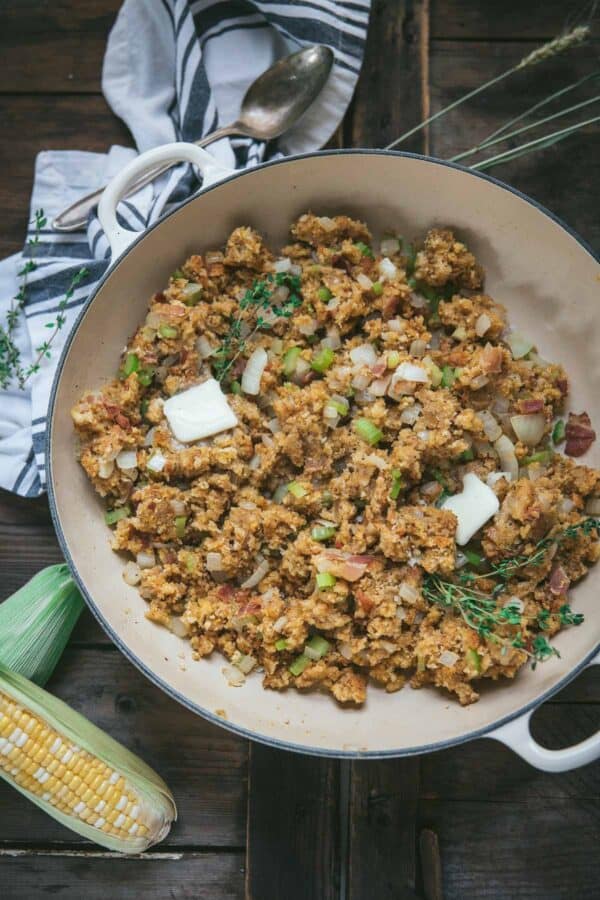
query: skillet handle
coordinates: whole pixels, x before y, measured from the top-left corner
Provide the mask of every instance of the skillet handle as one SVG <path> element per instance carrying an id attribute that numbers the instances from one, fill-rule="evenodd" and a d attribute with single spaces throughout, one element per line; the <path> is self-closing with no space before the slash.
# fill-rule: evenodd
<path id="1" fill-rule="evenodd" d="M 116 212 L 120 200 L 126 195 L 128 186 L 149 170 L 162 164 L 186 161 L 196 166 L 203 176 L 203 188 L 218 182 L 232 174 L 234 170 L 222 166 L 206 151 L 191 143 L 177 142 L 151 149 L 141 154 L 133 160 L 109 182 L 103 193 L 98 206 L 98 217 L 109 242 L 114 263 L 137 237 L 138 233 L 122 227 L 118 222 Z"/>
<path id="2" fill-rule="evenodd" d="M 532 736 L 530 730 L 530 720 L 535 710 L 531 711 L 489 733 L 485 736 L 502 742 L 534 767 L 542 771 L 555 773 L 571 770 L 590 763 L 600 758 L 600 730 L 586 739 L 572 746 L 559 750 L 550 750 L 537 743 Z M 600 665 L 600 652 L 587 665 Z"/>

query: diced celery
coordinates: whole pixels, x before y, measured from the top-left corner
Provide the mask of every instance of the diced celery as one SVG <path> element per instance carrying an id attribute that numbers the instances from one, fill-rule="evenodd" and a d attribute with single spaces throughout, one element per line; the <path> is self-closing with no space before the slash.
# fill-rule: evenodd
<path id="1" fill-rule="evenodd" d="M 314 658 L 318 659 L 325 655 L 329 650 L 331 645 L 327 640 L 320 635 L 313 635 L 306 643 L 304 652 L 311 651 L 310 655 L 314 654 Z"/>
<path id="2" fill-rule="evenodd" d="M 387 366 L 389 369 L 393 369 L 397 368 L 400 363 L 400 355 L 397 351 L 393 351 L 387 354 Z"/>
<path id="3" fill-rule="evenodd" d="M 442 371 L 441 384 L 443 387 L 450 388 L 453 384 L 456 378 L 456 374 L 454 368 L 448 365 L 444 365 Z"/>
<path id="4" fill-rule="evenodd" d="M 355 245 L 360 251 L 362 255 L 367 257 L 374 258 L 373 250 L 365 243 L 360 241 L 355 243 Z"/>
<path id="5" fill-rule="evenodd" d="M 170 339 L 177 338 L 179 334 L 179 330 L 175 327 L 167 324 L 161 324 L 158 329 L 159 333 L 163 338 Z"/>
<path id="6" fill-rule="evenodd" d="M 275 647 L 277 651 L 281 651 L 286 650 L 288 646 L 287 641 L 286 639 L 278 639 L 275 644 Z"/>
<path id="7" fill-rule="evenodd" d="M 316 584 L 320 590 L 324 590 L 335 585 L 337 579 L 331 573 L 325 572 L 318 572 L 316 578 Z"/>
<path id="8" fill-rule="evenodd" d="M 334 352 L 330 347 L 324 346 L 315 355 L 311 363 L 311 368 L 318 373 L 324 373 L 332 364 L 335 357 Z"/>
<path id="9" fill-rule="evenodd" d="M 293 661 L 289 667 L 289 670 L 292 675 L 297 676 L 301 674 L 307 667 L 311 661 L 308 657 L 302 654 Z"/>
<path id="10" fill-rule="evenodd" d="M 369 444 L 373 446 L 377 445 L 383 436 L 383 432 L 372 422 L 366 418 L 360 417 L 354 421 L 354 429 L 359 436 Z"/>
<path id="11" fill-rule="evenodd" d="M 397 499 L 401 491 L 402 487 L 402 475 L 400 470 L 394 469 L 392 472 L 392 486 L 390 492 L 390 499 Z"/>
<path id="12" fill-rule="evenodd" d="M 333 295 L 329 288 L 325 286 L 318 289 L 317 294 L 318 298 L 323 302 L 327 302 L 332 299 Z"/>
<path id="13" fill-rule="evenodd" d="M 295 346 L 288 349 L 283 356 L 283 371 L 286 376 L 290 376 L 294 373 L 302 351 L 300 347 Z"/>
<path id="14" fill-rule="evenodd" d="M 107 510 L 105 513 L 105 521 L 107 525 L 112 525 L 116 523 L 120 520 L 132 514 L 129 505 L 124 505 L 126 506 L 117 507 L 111 510 Z"/>
<path id="15" fill-rule="evenodd" d="M 182 299 L 186 306 L 195 306 L 201 300 L 203 291 L 202 286 L 194 282 L 189 282 L 182 290 Z"/>
<path id="16" fill-rule="evenodd" d="M 175 525 L 176 535 L 180 540 L 184 537 L 187 520 L 187 516 L 182 515 L 180 516 L 176 516 L 175 521 Z"/>
<path id="17" fill-rule="evenodd" d="M 295 497 L 299 499 L 305 496 L 309 493 L 308 489 L 303 485 L 297 481 L 293 481 L 287 484 L 287 490 Z"/>
<path id="18" fill-rule="evenodd" d="M 318 541 L 325 541 L 331 539 L 335 534 L 337 527 L 336 525 L 330 525 L 326 526 L 322 525 L 317 525 L 312 528 L 311 535 L 312 539 Z"/>
<path id="19" fill-rule="evenodd" d="M 128 353 L 119 374 L 122 379 L 126 378 L 131 374 L 139 369 L 140 361 L 136 353 Z"/>
<path id="20" fill-rule="evenodd" d="M 481 661 L 482 659 L 480 655 L 477 651 L 473 649 L 469 649 L 466 654 L 468 663 L 474 668 L 477 673 L 481 673 Z"/>
<path id="21" fill-rule="evenodd" d="M 559 444 L 565 440 L 566 432 L 565 422 L 562 420 L 558 420 L 555 424 L 552 433 L 552 440 L 555 445 Z"/>
<path id="22" fill-rule="evenodd" d="M 377 281 L 372 284 L 372 290 L 375 295 L 378 296 L 382 295 L 383 291 L 383 285 L 381 282 Z"/>

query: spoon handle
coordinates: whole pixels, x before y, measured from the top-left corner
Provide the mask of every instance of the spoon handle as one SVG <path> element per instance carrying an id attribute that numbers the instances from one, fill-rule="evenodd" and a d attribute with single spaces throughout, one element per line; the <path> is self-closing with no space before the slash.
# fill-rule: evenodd
<path id="1" fill-rule="evenodd" d="M 59 214 L 52 222 L 52 227 L 55 231 L 65 233 L 76 231 L 85 228 L 89 214 L 97 205 L 105 187 L 103 187 L 82 197 Z M 156 167 L 131 183 L 126 196 L 129 196 L 148 184 L 171 167 L 173 163 L 167 163 Z M 236 122 L 232 125 L 221 128 L 195 142 L 196 146 L 203 147 L 226 136 L 243 133 Z"/>

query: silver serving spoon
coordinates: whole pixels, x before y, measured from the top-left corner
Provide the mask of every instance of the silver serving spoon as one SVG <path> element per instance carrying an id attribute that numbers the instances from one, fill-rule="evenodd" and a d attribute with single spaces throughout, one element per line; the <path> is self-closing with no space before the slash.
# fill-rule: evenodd
<path id="1" fill-rule="evenodd" d="M 328 78 L 334 59 L 332 50 L 322 45 L 314 45 L 281 59 L 259 76 L 250 86 L 243 99 L 239 117 L 234 123 L 219 129 L 194 143 L 201 147 L 227 136 L 239 135 L 265 141 L 272 140 L 290 129 L 306 111 L 322 90 Z M 103 187 L 81 198 L 58 215 L 51 224 L 54 230 L 61 232 L 75 231 L 85 227 L 89 213 L 97 204 L 103 192 Z M 130 185 L 128 196 L 146 185 L 171 167 L 172 163 L 167 163 L 148 172 Z"/>

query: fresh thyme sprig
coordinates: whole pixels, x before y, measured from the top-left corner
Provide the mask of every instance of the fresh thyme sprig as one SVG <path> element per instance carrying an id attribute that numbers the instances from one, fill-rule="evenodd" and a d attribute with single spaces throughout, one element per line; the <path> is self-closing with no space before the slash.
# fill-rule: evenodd
<path id="1" fill-rule="evenodd" d="M 503 608 L 497 608 L 497 595 L 506 589 L 506 583 L 519 570 L 532 566 L 539 566 L 546 557 L 548 549 L 580 534 L 589 535 L 600 532 L 600 519 L 589 517 L 566 528 L 558 534 L 547 536 L 538 542 L 531 553 L 517 555 L 490 566 L 490 571 L 482 575 L 467 572 L 460 575 L 457 582 L 445 580 L 434 574 L 426 575 L 423 585 L 423 596 L 430 602 L 459 613 L 468 626 L 478 633 L 481 638 L 504 645 L 503 654 L 509 646 L 524 650 L 532 659 L 534 664 L 560 654 L 543 635 L 538 634 L 526 643 L 521 630 L 525 620 L 516 602 L 509 601 Z M 583 615 L 572 611 L 568 604 L 563 604 L 558 611 L 560 625 L 580 625 L 584 619 Z M 496 580 L 497 584 L 491 593 L 487 594 L 473 586 L 473 582 L 481 578 Z M 532 621 L 541 631 L 545 630 L 551 613 L 544 608 Z M 498 629 L 505 626 L 519 626 L 519 631 L 511 638 L 498 634 Z"/>
<path id="2" fill-rule="evenodd" d="M 302 302 L 300 291 L 301 284 L 300 277 L 286 273 L 278 273 L 274 276 L 269 273 L 264 280 L 255 279 L 251 288 L 247 290 L 239 302 L 240 312 L 230 324 L 230 328 L 213 357 L 213 374 L 221 383 L 233 365 L 246 348 L 250 339 L 258 330 L 270 328 L 272 323 L 265 317 L 265 313 L 272 317 L 289 318 Z M 257 315 L 253 326 L 247 335 L 242 335 L 243 325 L 248 311 L 256 311 Z M 277 288 L 286 288 L 289 293 L 279 305 L 275 299 Z"/>
<path id="3" fill-rule="evenodd" d="M 491 578 L 505 582 L 511 578 L 520 570 L 541 565 L 545 559 L 548 549 L 553 545 L 559 545 L 566 540 L 574 538 L 580 533 L 588 536 L 595 531 L 597 535 L 600 531 L 600 519 L 592 517 L 587 517 L 554 535 L 548 535 L 537 543 L 531 553 L 515 555 L 495 563 L 491 563 L 488 571 L 483 574 L 476 574 L 469 571 L 461 572 L 460 579 L 462 583 L 471 583 L 482 578 Z M 496 588 L 503 589 L 503 583 Z"/>
<path id="4" fill-rule="evenodd" d="M 30 366 L 24 367 L 21 361 L 21 355 L 14 337 L 21 313 L 25 306 L 27 298 L 28 276 L 39 267 L 33 257 L 40 241 L 40 234 L 47 222 L 43 209 L 35 210 L 33 221 L 34 235 L 27 242 L 30 256 L 18 272 L 18 277 L 21 279 L 19 289 L 7 313 L 5 325 L 0 324 L 0 388 L 5 389 L 13 379 L 20 389 L 24 389 L 27 380 L 39 370 L 42 359 L 50 356 L 50 349 L 58 334 L 66 322 L 64 311 L 78 284 L 88 275 L 87 268 L 82 268 L 73 276 L 63 299 L 58 306 L 58 312 L 55 320 L 47 323 L 45 327 L 52 330 L 50 337 L 35 348 L 36 356 Z"/>
<path id="5" fill-rule="evenodd" d="M 37 269 L 37 264 L 33 258 L 29 258 L 17 273 L 21 281 L 18 292 L 11 302 L 10 307 L 6 315 L 6 323 L 0 326 L 0 388 L 5 389 L 14 377 L 20 386 L 24 386 L 25 374 L 21 364 L 19 347 L 15 344 L 14 336 L 21 313 L 25 305 L 28 275 Z M 32 255 L 39 242 L 39 236 L 47 221 L 42 209 L 35 211 L 33 220 L 34 228 L 34 236 L 28 239 L 27 244 Z"/>

